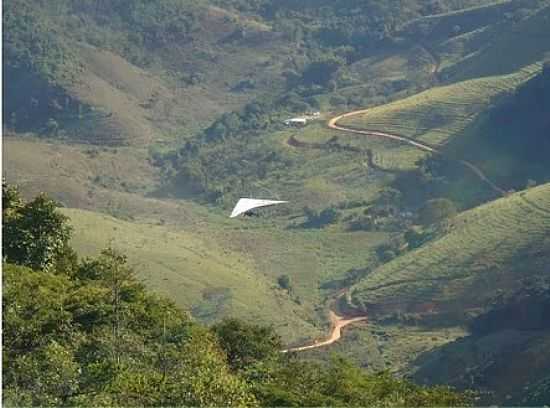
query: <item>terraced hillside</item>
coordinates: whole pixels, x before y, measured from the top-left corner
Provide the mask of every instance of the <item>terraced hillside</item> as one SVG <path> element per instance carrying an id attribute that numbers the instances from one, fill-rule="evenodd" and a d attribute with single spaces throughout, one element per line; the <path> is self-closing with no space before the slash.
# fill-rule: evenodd
<path id="1" fill-rule="evenodd" d="M 373 108 L 362 115 L 351 116 L 341 121 L 343 126 L 393 133 L 417 139 L 427 144 L 438 146 L 444 145 L 453 137 L 458 136 L 475 120 L 476 116 L 489 106 L 491 99 L 498 95 L 514 89 L 540 71 L 541 64 L 533 64 L 522 69 L 518 72 L 510 75 L 480 78 L 440 87 L 436 87 L 407 98 L 388 104 Z"/>
<path id="2" fill-rule="evenodd" d="M 486 308 L 495 294 L 511 292 L 516 286 L 519 280 L 533 276 L 550 274 L 548 249 L 550 244 L 550 184 L 523 191 L 460 214 L 450 222 L 444 235 L 430 243 L 382 266 L 369 275 L 352 290 L 355 303 L 365 305 L 373 318 L 380 318 L 395 313 L 416 313 L 423 316 L 449 318 L 453 321 L 467 320 L 470 315 L 475 315 Z"/>
<path id="3" fill-rule="evenodd" d="M 456 81 L 494 75 L 501 75 L 510 74 L 517 71 L 526 65 L 534 63 L 544 58 L 550 50 L 548 27 L 550 23 L 550 6 L 548 1 L 542 0 L 536 3 L 541 8 L 534 14 L 516 22 L 512 21 L 504 22 L 494 27 L 490 35 L 481 43 L 484 45 L 466 55 L 443 72 L 444 76 Z"/>

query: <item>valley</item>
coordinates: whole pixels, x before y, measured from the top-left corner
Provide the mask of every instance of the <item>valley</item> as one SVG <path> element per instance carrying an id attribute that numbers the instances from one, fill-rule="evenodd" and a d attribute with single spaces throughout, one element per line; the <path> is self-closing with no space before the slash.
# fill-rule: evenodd
<path id="1" fill-rule="evenodd" d="M 550 360 L 540 357 L 548 343 L 548 327 L 542 318 L 523 328 L 524 313 L 547 313 L 550 251 L 550 182 L 548 120 L 550 2 L 546 1 L 390 1 L 383 5 L 304 0 L 303 8 L 286 1 L 169 1 L 163 7 L 125 0 L 112 9 L 103 1 L 55 0 L 56 8 L 23 0 L 8 0 L 4 6 L 5 24 L 12 34 L 6 39 L 8 60 L 4 82 L 3 177 L 29 199 L 44 191 L 58 202 L 74 230 L 71 245 L 83 259 L 96 256 L 107 245 L 126 254 L 139 279 L 151 292 L 168 298 L 195 321 L 211 326 L 230 318 L 271 326 L 282 338 L 285 351 L 299 359 L 327 362 L 335 351 L 372 373 L 384 371 L 425 384 L 446 384 L 483 393 L 482 404 L 545 402 Z M 231 209 L 239 197 L 289 200 L 288 205 L 265 210 L 258 218 L 229 219 Z M 304 127 L 287 126 L 285 119 L 309 115 Z M 30 38 L 43 38 L 41 53 L 31 51 Z"/>

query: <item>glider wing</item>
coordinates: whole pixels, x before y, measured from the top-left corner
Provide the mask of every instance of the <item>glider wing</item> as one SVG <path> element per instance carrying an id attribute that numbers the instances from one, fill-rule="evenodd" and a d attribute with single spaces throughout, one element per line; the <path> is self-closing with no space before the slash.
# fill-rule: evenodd
<path id="1" fill-rule="evenodd" d="M 232 212 L 230 218 L 236 217 L 242 214 L 255 208 L 262 207 L 270 206 L 285 203 L 288 201 L 280 201 L 257 199 L 241 198 L 237 203 Z"/>

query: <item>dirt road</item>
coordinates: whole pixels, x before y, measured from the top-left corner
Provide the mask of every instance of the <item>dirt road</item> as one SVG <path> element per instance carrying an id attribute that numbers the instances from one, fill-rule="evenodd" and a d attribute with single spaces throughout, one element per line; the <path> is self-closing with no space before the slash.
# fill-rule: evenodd
<path id="1" fill-rule="evenodd" d="M 330 310 L 329 315 L 331 323 L 331 330 L 329 336 L 324 340 L 320 341 L 316 341 L 311 344 L 298 347 L 290 348 L 282 351 L 283 353 L 292 352 L 298 352 L 322 347 L 327 346 L 337 341 L 341 338 L 342 334 L 342 329 L 350 324 L 355 323 L 361 321 L 366 321 L 368 317 L 364 316 L 356 317 L 347 319 L 343 317 L 338 315 Z"/>
<path id="2" fill-rule="evenodd" d="M 338 125 L 338 121 L 349 117 L 368 113 L 369 109 L 364 109 L 350 112 L 331 118 L 327 124 L 329 128 L 350 133 L 361 134 L 361 135 L 379 137 L 393 140 L 410 145 L 421 150 L 444 156 L 442 152 L 436 148 L 408 137 L 390 133 L 363 129 L 350 128 Z M 480 168 L 469 162 L 464 160 L 459 160 L 458 162 L 474 173 L 479 179 L 486 183 L 489 187 L 502 196 L 507 195 L 507 191 L 499 187 L 488 178 Z"/>
<path id="3" fill-rule="evenodd" d="M 369 109 L 362 109 L 335 116 L 328 121 L 327 126 L 332 129 L 345 132 L 364 135 L 371 137 L 379 137 L 410 145 L 421 150 L 434 154 L 445 156 L 442 152 L 436 148 L 408 137 L 385 132 L 362 129 L 351 128 L 338 125 L 338 121 L 349 117 L 368 113 Z M 342 335 L 342 329 L 348 325 L 361 321 L 367 321 L 367 316 L 347 318 L 338 315 L 331 310 L 329 313 L 331 324 L 331 330 L 329 336 L 324 340 L 320 341 L 316 341 L 311 344 L 287 349 L 281 352 L 298 352 L 327 346 L 339 340 Z M 481 180 L 490 186 L 496 192 L 503 196 L 508 193 L 496 185 L 475 165 L 465 160 L 459 160 L 460 163 L 474 173 Z M 291 137 L 292 143 L 289 144 L 296 147 L 307 147 L 306 143 L 297 141 L 294 137 Z"/>

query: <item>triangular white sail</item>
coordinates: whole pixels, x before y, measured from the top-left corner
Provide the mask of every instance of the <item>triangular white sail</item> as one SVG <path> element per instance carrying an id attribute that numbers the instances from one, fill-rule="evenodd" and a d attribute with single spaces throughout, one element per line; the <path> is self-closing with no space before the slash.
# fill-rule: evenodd
<path id="1" fill-rule="evenodd" d="M 245 198 L 241 198 L 237 203 L 232 212 L 230 218 L 236 217 L 246 212 L 255 208 L 275 205 L 285 203 L 288 201 L 280 201 L 257 199 Z"/>

